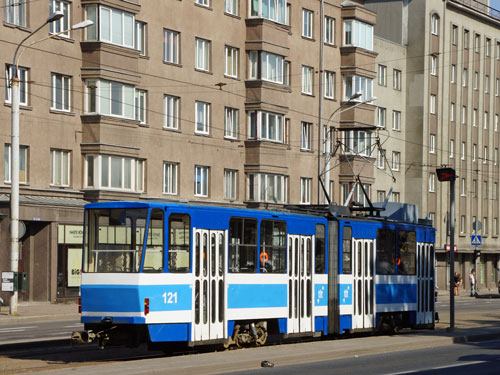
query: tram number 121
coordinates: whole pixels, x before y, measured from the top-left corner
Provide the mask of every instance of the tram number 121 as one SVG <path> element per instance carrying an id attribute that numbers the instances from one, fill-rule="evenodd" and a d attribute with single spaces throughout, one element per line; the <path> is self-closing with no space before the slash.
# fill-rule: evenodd
<path id="1" fill-rule="evenodd" d="M 162 295 L 165 304 L 176 304 L 177 302 L 177 292 L 166 292 Z"/>

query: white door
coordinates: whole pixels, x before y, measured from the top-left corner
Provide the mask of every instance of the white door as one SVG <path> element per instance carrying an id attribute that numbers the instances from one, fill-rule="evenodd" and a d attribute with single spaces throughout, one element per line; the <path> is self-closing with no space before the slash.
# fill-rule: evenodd
<path id="1" fill-rule="evenodd" d="M 432 244 L 428 244 L 418 243 L 417 248 L 417 299 L 418 297 L 417 306 L 417 324 L 426 324 L 433 323 L 434 319 L 434 288 L 435 290 L 434 281 L 434 248 Z"/>
<path id="2" fill-rule="evenodd" d="M 375 303 L 374 276 L 374 247 L 375 240 L 353 239 L 353 301 L 354 305 L 352 325 L 353 329 L 366 328 L 372 328 L 375 324 L 375 311 L 374 313 Z"/>
<path id="3" fill-rule="evenodd" d="M 225 294 L 224 277 L 225 273 L 224 262 L 226 251 L 226 233 L 223 231 L 218 231 L 199 229 L 194 228 L 193 232 L 194 238 L 194 273 L 195 277 L 194 290 L 194 341 L 202 340 L 219 339 L 224 338 L 224 318 Z"/>
<path id="4" fill-rule="evenodd" d="M 289 308 L 288 329 L 288 333 L 310 332 L 313 328 L 312 299 L 312 288 L 313 284 L 312 275 L 312 262 L 314 251 L 314 236 L 288 235 L 288 268 L 289 272 L 288 299 Z"/>

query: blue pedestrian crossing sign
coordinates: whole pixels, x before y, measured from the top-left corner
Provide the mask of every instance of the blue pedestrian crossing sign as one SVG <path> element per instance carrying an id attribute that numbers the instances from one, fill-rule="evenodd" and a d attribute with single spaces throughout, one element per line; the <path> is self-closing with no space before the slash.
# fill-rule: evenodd
<path id="1" fill-rule="evenodd" d="M 476 246 L 481 246 L 482 242 L 482 236 L 480 235 L 472 235 L 471 238 L 471 245 Z"/>

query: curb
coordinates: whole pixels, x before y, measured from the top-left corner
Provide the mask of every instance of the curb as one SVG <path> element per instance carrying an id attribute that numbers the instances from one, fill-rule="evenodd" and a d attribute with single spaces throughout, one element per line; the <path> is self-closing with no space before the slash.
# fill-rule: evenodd
<path id="1" fill-rule="evenodd" d="M 8 316 L 2 317 L 0 314 L 0 326 L 2 326 L 19 323 L 30 322 L 42 322 L 62 320 L 65 321 L 70 320 L 74 320 L 80 322 L 80 318 L 81 318 L 80 314 L 60 314 L 58 315 L 49 315 L 27 316 L 20 315 L 14 316 Z"/>

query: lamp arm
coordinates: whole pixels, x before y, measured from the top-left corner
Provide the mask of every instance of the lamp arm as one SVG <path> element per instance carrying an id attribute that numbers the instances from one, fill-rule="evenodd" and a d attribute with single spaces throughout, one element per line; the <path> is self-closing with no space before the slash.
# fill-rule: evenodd
<path id="1" fill-rule="evenodd" d="M 27 40 L 37 32 L 43 28 L 47 23 L 49 23 L 50 22 L 46 21 L 36 29 L 28 35 L 17 45 L 13 58 L 13 62 L 14 72 L 13 77 L 17 78 L 17 55 L 20 48 L 23 44 Z"/>

